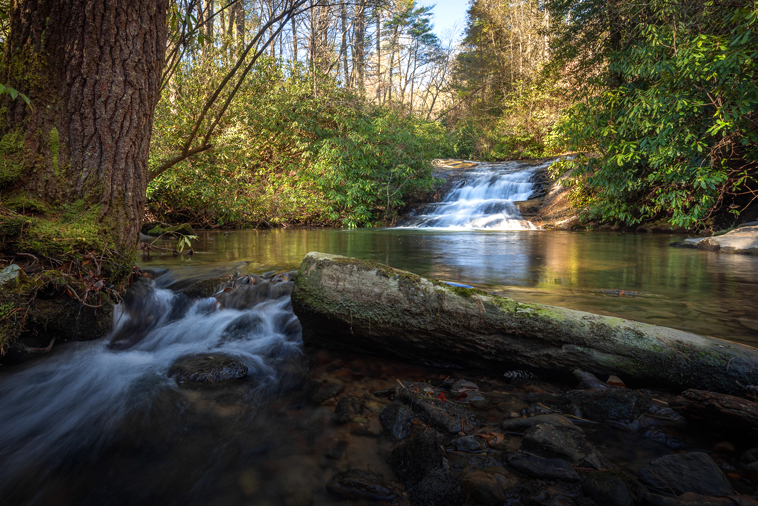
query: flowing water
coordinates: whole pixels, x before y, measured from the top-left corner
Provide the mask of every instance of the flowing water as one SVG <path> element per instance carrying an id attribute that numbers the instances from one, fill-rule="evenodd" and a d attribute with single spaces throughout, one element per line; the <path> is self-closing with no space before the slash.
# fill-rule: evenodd
<path id="1" fill-rule="evenodd" d="M 397 379 L 416 380 L 466 375 L 394 361 L 304 348 L 288 295 L 292 282 L 272 280 L 221 306 L 214 298 L 191 300 L 175 291 L 202 279 L 295 269 L 308 251 L 320 251 L 374 260 L 434 278 L 473 285 L 502 295 L 665 325 L 758 346 L 758 258 L 670 248 L 673 236 L 583 232 L 425 229 L 200 232 L 194 256 L 143 258 L 142 267 L 156 271 L 156 280 L 141 282 L 116 312 L 113 335 L 96 342 L 67 344 L 28 364 L 0 367 L 0 504 L 79 505 L 128 504 L 285 504 L 289 506 L 338 503 L 323 487 L 334 472 L 354 467 L 391 475 L 385 459 L 394 445 L 377 434 L 374 416 L 338 426 L 329 422 L 336 401 L 320 401 L 324 385 L 378 406 L 369 393 L 394 387 Z M 170 367 L 178 358 L 194 354 L 227 355 L 247 366 L 250 376 L 217 388 L 188 388 L 169 376 Z M 424 217 L 436 227 L 509 227 L 508 199 L 493 196 L 489 212 L 459 191 L 461 198 L 449 204 L 451 220 Z M 594 442 L 608 444 L 607 454 L 632 471 L 655 456 L 673 452 L 667 445 L 631 433 L 596 429 Z M 510 411 L 551 399 L 551 387 L 525 391 L 479 375 L 476 381 L 504 399 L 487 415 L 495 425 Z M 687 448 L 709 449 L 717 435 L 697 434 L 686 440 Z M 509 193 L 513 201 L 527 197 L 528 182 Z"/>
<path id="2" fill-rule="evenodd" d="M 449 193 L 442 202 L 429 204 L 402 221 L 399 227 L 410 228 L 440 228 L 452 230 L 521 230 L 536 229 L 534 225 L 522 218 L 515 202 L 528 200 L 534 191 L 534 180 L 536 172 L 547 167 L 551 161 L 525 170 L 522 163 L 515 162 L 481 163 L 464 173 L 456 188 Z"/>

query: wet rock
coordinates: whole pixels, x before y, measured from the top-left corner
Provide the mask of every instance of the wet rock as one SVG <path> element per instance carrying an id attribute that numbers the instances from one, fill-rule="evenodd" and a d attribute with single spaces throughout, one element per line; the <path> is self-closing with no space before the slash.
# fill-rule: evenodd
<path id="1" fill-rule="evenodd" d="M 485 451 L 487 447 L 484 439 L 476 436 L 465 436 L 452 440 L 450 448 L 451 450 L 472 453 L 479 453 Z"/>
<path id="2" fill-rule="evenodd" d="M 337 403 L 334 411 L 331 417 L 331 421 L 336 424 L 344 424 L 349 422 L 355 415 L 358 410 L 356 410 L 356 401 L 357 399 L 351 396 L 347 396 L 340 399 Z"/>
<path id="3" fill-rule="evenodd" d="M 677 497 L 665 496 L 648 492 L 644 493 L 644 504 L 652 506 L 741 506 L 745 503 L 735 503 L 732 499 L 725 497 L 713 497 L 690 493 L 686 493 Z"/>
<path id="4" fill-rule="evenodd" d="M 641 390 L 615 389 L 607 389 L 603 390 L 575 390 L 568 393 L 568 397 L 577 408 L 581 410 L 585 417 L 593 420 L 602 421 L 610 420 L 624 422 L 630 422 L 647 412 L 652 404 L 652 397 L 647 391 Z"/>
<path id="5" fill-rule="evenodd" d="M 689 389 L 669 401 L 670 407 L 689 420 L 709 425 L 722 426 L 731 429 L 758 429 L 758 403 L 736 396 L 700 390 Z"/>
<path id="6" fill-rule="evenodd" d="M 482 452 L 476 453 L 453 451 L 446 452 L 447 465 L 451 469 L 461 471 L 473 468 L 477 469 L 502 468 L 502 463 L 497 454 L 491 454 Z"/>
<path id="7" fill-rule="evenodd" d="M 617 388 L 626 388 L 625 384 L 621 379 L 614 375 L 611 375 L 606 382 L 608 385 Z"/>
<path id="8" fill-rule="evenodd" d="M 462 479 L 458 474 L 449 471 L 435 470 L 422 479 L 411 491 L 411 500 L 415 506 L 460 506 L 464 499 Z"/>
<path id="9" fill-rule="evenodd" d="M 208 279 L 197 282 L 180 292 L 191 298 L 206 298 L 211 297 L 223 289 L 228 285 L 231 284 L 229 277 Z"/>
<path id="10" fill-rule="evenodd" d="M 263 282 L 255 285 L 249 284 L 235 287 L 231 289 L 225 288 L 224 291 L 215 294 L 215 297 L 223 308 L 240 309 L 240 310 L 249 309 L 264 301 L 277 299 L 292 294 L 293 283 L 283 283 L 273 284 L 269 282 Z"/>
<path id="11" fill-rule="evenodd" d="M 433 470 L 439 469 L 442 465 L 444 455 L 438 443 L 433 436 L 427 433 L 422 433 L 404 442 L 394 449 L 389 460 L 391 466 L 395 474 L 408 486 L 413 486 Z"/>
<path id="12" fill-rule="evenodd" d="M 524 417 L 508 419 L 503 422 L 501 426 L 504 430 L 511 432 L 523 432 L 534 426 L 542 424 L 565 427 L 580 433 L 583 432 L 581 428 L 577 426 L 564 416 L 556 413 L 544 414 L 531 417 Z"/>
<path id="13" fill-rule="evenodd" d="M 205 355 L 191 355 L 180 358 L 169 369 L 168 376 L 176 379 L 179 384 L 191 383 L 202 384 L 219 384 L 247 376 L 248 372 L 248 367 L 232 357 L 219 354 Z"/>
<path id="14" fill-rule="evenodd" d="M 689 492 L 709 496 L 724 496 L 732 494 L 732 488 L 725 476 L 711 457 L 704 453 L 692 452 L 693 453 L 667 455 L 654 460 L 640 470 L 639 475 L 640 481 L 649 486 L 665 491 L 672 491 L 677 495 Z"/>
<path id="15" fill-rule="evenodd" d="M 367 419 L 364 418 L 365 421 L 361 421 L 350 433 L 361 436 L 372 437 L 379 437 L 382 433 L 382 427 L 380 422 L 377 418 L 373 418 Z M 356 417 L 353 421 L 359 420 Z"/>
<path id="16" fill-rule="evenodd" d="M 3 269 L 0 273 L 0 287 L 7 289 L 13 289 L 23 280 L 22 276 L 24 276 L 23 270 L 16 264 L 11 264 Z"/>
<path id="17" fill-rule="evenodd" d="M 478 428 L 479 424 L 473 414 L 467 409 L 453 402 L 445 401 L 438 397 L 442 392 L 435 389 L 424 383 L 413 383 L 404 387 L 398 387 L 396 393 L 397 399 L 411 406 L 414 412 L 418 414 L 421 419 L 442 431 L 449 433 L 456 433 Z"/>
<path id="18" fill-rule="evenodd" d="M 310 399 L 313 403 L 320 404 L 339 395 L 344 389 L 343 383 L 336 380 L 326 380 L 312 385 L 310 391 Z"/>
<path id="19" fill-rule="evenodd" d="M 620 477 L 615 474 L 604 472 L 590 474 L 584 481 L 583 489 L 586 494 L 594 499 L 599 505 L 610 506 L 633 506 L 634 501 L 625 482 Z"/>
<path id="20" fill-rule="evenodd" d="M 488 506 L 502 505 L 506 499 L 504 487 L 514 484 L 515 480 L 502 474 L 498 476 L 479 470 L 474 470 L 465 474 L 463 480 L 463 488 L 470 503 Z"/>
<path id="21" fill-rule="evenodd" d="M 411 427 L 411 423 L 414 417 L 412 409 L 408 405 L 395 401 L 385 408 L 380 415 L 380 421 L 385 430 L 389 433 L 393 440 L 398 441 L 404 439 L 410 435 Z"/>
<path id="22" fill-rule="evenodd" d="M 576 464 L 584 460 L 593 467 L 597 469 L 604 469 L 607 465 L 585 438 L 569 428 L 544 424 L 532 427 L 525 432 L 522 439 L 521 448 L 542 457 L 551 458 L 560 458 Z"/>
<path id="23" fill-rule="evenodd" d="M 551 458 L 542 458 L 524 454 L 516 454 L 518 455 L 508 461 L 508 465 L 515 470 L 529 477 L 551 480 L 580 481 L 580 477 L 573 468 L 570 463 L 563 459 Z"/>
<path id="24" fill-rule="evenodd" d="M 490 405 L 490 401 L 479 391 L 470 391 L 465 393 L 465 401 L 475 409 L 482 410 L 486 408 Z"/>
<path id="25" fill-rule="evenodd" d="M 350 470 L 335 475 L 326 486 L 328 491 L 345 498 L 358 500 L 365 499 L 379 501 L 392 501 L 396 496 L 388 483 L 380 476 L 372 472 L 361 470 Z"/>
<path id="26" fill-rule="evenodd" d="M 451 386 L 450 391 L 458 393 L 462 392 L 475 391 L 479 391 L 479 387 L 474 383 L 463 379 L 457 381 Z"/>
<path id="27" fill-rule="evenodd" d="M 606 383 L 599 380 L 596 376 L 591 373 L 583 371 L 579 369 L 574 369 L 572 373 L 580 382 L 580 389 L 597 390 L 608 389 L 609 385 Z"/>

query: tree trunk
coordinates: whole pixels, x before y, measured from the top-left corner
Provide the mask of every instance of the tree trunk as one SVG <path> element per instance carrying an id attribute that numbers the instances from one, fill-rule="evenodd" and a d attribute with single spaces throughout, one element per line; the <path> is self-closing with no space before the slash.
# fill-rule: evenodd
<path id="1" fill-rule="evenodd" d="M 42 215 L 49 218 L 67 206 L 78 205 L 83 214 L 94 213 L 96 225 L 107 246 L 123 253 L 135 252 L 144 210 L 148 177 L 148 154 L 154 109 L 157 103 L 167 35 L 168 0 L 113 0 L 108 2 L 33 0 L 13 2 L 1 80 L 25 93 L 31 98 L 33 109 L 19 101 L 9 102 L 4 133 L 12 130 L 22 132 L 25 157 L 21 176 L 8 187 L 2 188 L 4 201 L 13 195 L 37 201 Z"/>
<path id="2" fill-rule="evenodd" d="M 292 296 L 293 308 L 303 327 L 303 338 L 309 344 L 399 357 L 415 362 L 489 370 L 501 373 L 509 369 L 528 368 L 551 374 L 568 376 L 571 369 L 577 368 L 599 374 L 616 374 L 628 384 L 651 385 L 660 388 L 698 388 L 729 393 L 742 391 L 740 384 L 758 384 L 758 356 L 754 348 L 667 328 L 539 304 L 523 304 L 511 299 L 497 297 L 482 291 L 450 286 L 373 262 L 310 252 L 300 266 Z"/>

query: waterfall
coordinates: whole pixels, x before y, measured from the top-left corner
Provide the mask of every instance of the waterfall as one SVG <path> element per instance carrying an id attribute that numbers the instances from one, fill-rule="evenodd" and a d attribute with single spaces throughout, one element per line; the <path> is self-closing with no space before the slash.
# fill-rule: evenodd
<path id="1" fill-rule="evenodd" d="M 528 200 L 534 191 L 533 179 L 537 171 L 546 167 L 550 163 L 523 169 L 523 164 L 516 162 L 505 162 L 501 163 L 482 163 L 465 172 L 459 186 L 448 194 L 442 202 L 429 204 L 401 222 L 399 228 L 426 228 L 508 230 L 528 230 L 537 228 L 531 223 L 523 219 L 515 203 L 521 201 Z"/>

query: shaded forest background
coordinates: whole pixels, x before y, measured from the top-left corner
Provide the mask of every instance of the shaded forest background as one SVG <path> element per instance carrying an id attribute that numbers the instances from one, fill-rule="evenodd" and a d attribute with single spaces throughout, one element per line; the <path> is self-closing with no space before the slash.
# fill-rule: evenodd
<path id="1" fill-rule="evenodd" d="M 411 0 L 358 0 L 347 2 L 304 0 L 177 0 L 170 5 L 168 45 L 151 140 L 147 219 L 217 227 L 304 225 L 368 226 L 393 222 L 404 205 L 435 190 L 431 159 L 442 157 L 500 160 L 578 153 L 577 157 L 554 165 L 555 175 L 564 175 L 573 199 L 589 219 L 629 225 L 663 217 L 684 228 L 712 227 L 716 216 L 735 220 L 756 210 L 758 145 L 757 2 L 744 0 L 693 1 L 557 0 L 471 0 L 462 41 L 451 34 L 442 40 L 433 32 L 432 9 Z M 6 155 L 19 150 L 17 133 L 5 131 L 0 146 Z M 14 97 L 25 90 L 5 89 Z"/>

